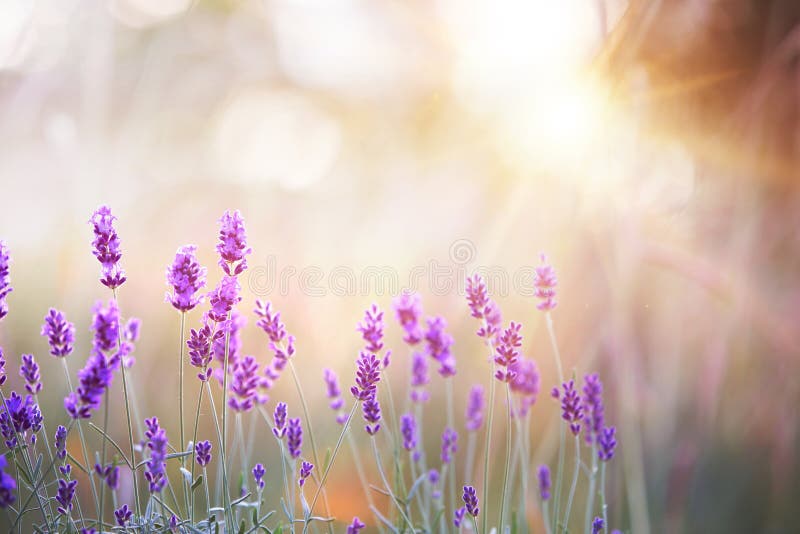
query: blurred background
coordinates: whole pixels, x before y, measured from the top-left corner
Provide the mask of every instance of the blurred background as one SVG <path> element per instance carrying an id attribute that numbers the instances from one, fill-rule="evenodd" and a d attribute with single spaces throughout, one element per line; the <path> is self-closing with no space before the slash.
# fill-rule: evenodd
<path id="1" fill-rule="evenodd" d="M 798 155 L 800 148 L 800 7 L 794 0 L 383 0 L 303 0 L 223 1 L 162 0 L 56 1 L 4 0 L 0 3 L 0 235 L 13 251 L 11 311 L 0 327 L 12 388 L 19 388 L 19 354 L 32 351 L 43 365 L 45 418 L 51 429 L 66 418 L 59 406 L 67 388 L 38 331 L 49 306 L 62 308 L 76 324 L 79 342 L 69 365 L 75 373 L 87 356 L 91 305 L 110 294 L 97 281 L 99 266 L 90 253 L 90 214 L 100 203 L 110 204 L 117 216 L 128 280 L 119 293 L 123 314 L 143 319 L 134 377 L 141 416 L 158 415 L 174 436 L 179 317 L 164 300 L 164 272 L 178 245 L 196 243 L 213 287 L 220 275 L 213 252 L 219 215 L 231 207 L 243 211 L 253 252 L 241 309 L 249 319 L 242 350 L 268 362 L 268 348 L 250 313 L 256 296 L 272 300 L 297 340 L 297 358 L 322 447 L 332 446 L 338 429 L 325 404 L 322 367 L 335 368 L 348 386 L 361 342 L 354 326 L 372 301 L 389 311 L 392 296 L 410 285 L 422 295 L 426 315 L 444 315 L 456 340 L 458 403 L 474 382 L 485 382 L 484 355 L 460 289 L 464 274 L 483 268 L 506 318 L 524 322 L 524 352 L 540 365 L 543 392 L 555 384 L 555 374 L 542 317 L 530 295 L 530 271 L 544 251 L 559 274 L 559 306 L 553 314 L 567 369 L 600 372 L 606 386 L 607 416 L 620 427 L 620 449 L 609 479 L 611 525 L 631 532 L 791 532 L 798 523 L 800 328 Z M 332 509 L 339 517 L 369 516 L 345 454 L 332 476 Z M 533 411 L 536 462 L 553 461 L 556 405 L 544 394 Z M 390 317 L 386 335 L 401 379 L 410 364 L 398 325 Z M 274 388 L 270 408 L 277 398 L 300 408 L 288 376 Z M 442 422 L 433 412 L 427 448 L 435 452 Z M 356 285 L 340 289 L 339 274 L 352 272 Z M 186 410 L 193 409 L 197 388 L 190 385 Z M 433 378 L 433 402 L 441 402 L 438 376 Z M 430 274 L 442 266 L 449 285 Z M 115 418 L 114 435 L 123 435 L 122 417 Z M 191 313 L 188 326 L 197 326 L 201 312 Z M 399 396 L 404 394 L 403 379 L 393 380 Z M 364 272 L 389 280 L 381 287 Z M 263 457 L 278 458 L 270 443 Z"/>

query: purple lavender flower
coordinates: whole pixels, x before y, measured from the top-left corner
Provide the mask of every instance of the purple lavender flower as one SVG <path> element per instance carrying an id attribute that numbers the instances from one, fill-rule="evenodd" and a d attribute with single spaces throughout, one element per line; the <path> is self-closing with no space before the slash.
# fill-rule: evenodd
<path id="1" fill-rule="evenodd" d="M 477 431 L 482 426 L 483 420 L 483 412 L 485 401 L 484 390 L 481 385 L 474 385 L 471 389 L 469 394 L 465 416 L 466 420 L 466 429 L 472 432 Z"/>
<path id="2" fill-rule="evenodd" d="M 202 467 L 206 467 L 210 462 L 212 457 L 211 454 L 212 445 L 210 441 L 206 440 L 197 443 L 195 447 L 195 458 L 198 465 Z"/>
<path id="3" fill-rule="evenodd" d="M 166 473 L 166 461 L 168 449 L 168 442 L 165 430 L 159 426 L 158 418 L 145 419 L 146 428 L 145 435 L 148 439 L 147 446 L 150 450 L 150 457 L 147 461 L 145 472 L 145 477 L 149 484 L 149 489 L 151 493 L 157 493 L 161 492 L 167 482 Z"/>
<path id="4" fill-rule="evenodd" d="M 467 510 L 465 506 L 463 506 L 454 511 L 454 516 L 453 523 L 456 528 L 460 528 Z"/>
<path id="5" fill-rule="evenodd" d="M 16 480 L 12 476 L 5 472 L 5 469 L 7 465 L 7 460 L 4 454 L 0 458 L 0 508 L 6 508 L 14 503 L 16 499 L 14 492 L 17 488 Z"/>
<path id="6" fill-rule="evenodd" d="M 536 308 L 542 311 L 549 311 L 553 309 L 557 306 L 555 286 L 557 286 L 557 279 L 555 271 L 552 266 L 548 264 L 546 256 L 542 253 L 541 258 L 542 265 L 537 267 L 534 279 L 535 295 L 540 301 Z"/>
<path id="7" fill-rule="evenodd" d="M 224 276 L 214 290 L 208 293 L 209 301 L 211 308 L 206 314 L 208 318 L 215 322 L 220 323 L 226 321 L 230 312 L 233 308 L 241 299 L 239 293 L 241 288 L 236 278 L 231 276 Z"/>
<path id="8" fill-rule="evenodd" d="M 203 382 L 207 381 L 211 377 L 212 371 L 209 366 L 212 359 L 212 349 L 214 342 L 224 337 L 224 331 L 220 330 L 216 330 L 206 322 L 203 327 L 197 330 L 191 329 L 190 334 L 190 338 L 187 342 L 191 365 L 201 370 L 196 376 Z"/>
<path id="9" fill-rule="evenodd" d="M 118 488 L 119 480 L 119 467 L 111 463 L 104 466 L 95 462 L 94 469 L 100 480 L 104 480 L 110 489 L 114 490 Z"/>
<path id="10" fill-rule="evenodd" d="M 91 417 L 91 411 L 99 408 L 106 389 L 110 387 L 113 377 L 113 372 L 119 364 L 119 360 L 109 360 L 100 352 L 95 350 L 90 356 L 82 370 L 78 372 L 79 384 L 75 392 L 69 394 L 64 401 L 65 408 L 70 416 L 74 419 L 87 419 Z"/>
<path id="11" fill-rule="evenodd" d="M 314 463 L 303 461 L 300 469 L 298 481 L 298 485 L 302 488 L 304 485 L 306 480 L 310 475 L 314 467 Z"/>
<path id="12" fill-rule="evenodd" d="M 286 432 L 287 408 L 286 404 L 280 401 L 275 408 L 273 417 L 274 421 L 274 425 L 272 429 L 273 434 L 279 439 L 283 438 Z"/>
<path id="13" fill-rule="evenodd" d="M 365 430 L 369 435 L 374 436 L 380 429 L 381 411 L 379 403 L 377 399 L 377 391 L 373 391 L 373 394 L 362 404 L 362 411 L 364 419 L 367 423 L 365 426 Z"/>
<path id="14" fill-rule="evenodd" d="M 539 488 L 540 494 L 542 501 L 546 501 L 550 499 L 551 481 L 551 477 L 549 467 L 546 465 L 541 465 L 538 470 L 538 474 Z"/>
<path id="15" fill-rule="evenodd" d="M 366 310 L 363 321 L 358 324 L 357 329 L 362 335 L 362 337 L 366 344 L 365 350 L 377 354 L 383 347 L 383 312 L 379 310 L 376 304 L 372 304 L 371 308 Z"/>
<path id="16" fill-rule="evenodd" d="M 603 388 L 602 383 L 597 374 L 589 374 L 584 377 L 583 396 L 583 408 L 585 428 L 586 428 L 585 437 L 586 443 L 590 445 L 596 440 L 604 426 L 604 405 L 602 396 Z"/>
<path id="17" fill-rule="evenodd" d="M 354 517 L 352 522 L 347 528 L 346 534 L 358 534 L 366 526 L 358 517 Z"/>
<path id="18" fill-rule="evenodd" d="M 129 508 L 127 504 L 125 504 L 118 509 L 114 511 L 116 522 L 119 527 L 125 527 L 128 522 L 132 517 L 133 513 Z"/>
<path id="19" fill-rule="evenodd" d="M 444 429 L 442 436 L 441 455 L 442 464 L 449 464 L 453 459 L 454 454 L 457 452 L 457 447 L 458 433 L 453 429 L 448 427 Z"/>
<path id="20" fill-rule="evenodd" d="M 248 355 L 234 365 L 233 372 L 233 379 L 230 385 L 230 389 L 233 395 L 229 399 L 228 403 L 231 409 L 238 412 L 247 412 L 253 408 L 258 388 L 261 382 L 259 374 L 259 366 L 256 360 L 253 356 Z"/>
<path id="21" fill-rule="evenodd" d="M 75 490 L 78 480 L 73 480 L 69 481 L 62 479 L 58 479 L 58 488 L 56 496 L 56 500 L 59 504 L 57 511 L 63 515 L 68 515 L 73 508 L 73 504 L 72 502 L 75 494 Z"/>
<path id="22" fill-rule="evenodd" d="M 22 362 L 19 373 L 25 380 L 25 389 L 34 396 L 41 390 L 42 386 L 40 379 L 39 367 L 32 354 L 22 354 Z"/>
<path id="23" fill-rule="evenodd" d="M 522 358 L 508 368 L 516 374 L 510 384 L 511 390 L 519 396 L 520 403 L 516 415 L 520 417 L 526 416 L 531 408 L 536 402 L 540 388 L 540 377 L 537 366 L 533 360 Z"/>
<path id="24" fill-rule="evenodd" d="M 418 352 L 414 352 L 412 356 L 412 364 L 410 397 L 413 402 L 418 403 L 423 403 L 429 400 L 429 394 L 425 388 L 430 381 L 428 370 L 428 363 L 426 357 L 422 354 Z"/>
<path id="25" fill-rule="evenodd" d="M 474 517 L 477 517 L 479 513 L 478 503 L 478 499 L 475 488 L 473 486 L 465 485 L 463 488 L 463 492 L 462 499 L 464 503 L 468 513 Z"/>
<path id="26" fill-rule="evenodd" d="M 98 301 L 93 308 L 93 315 L 92 330 L 94 333 L 93 344 L 95 349 L 100 351 L 107 355 L 107 356 L 117 349 L 120 340 L 119 335 L 119 328 L 120 320 L 119 309 L 115 300 L 110 300 L 107 308 L 104 308 L 102 302 Z"/>
<path id="27" fill-rule="evenodd" d="M 415 345 L 422 340 L 423 333 L 419 325 L 420 318 L 422 314 L 421 297 L 416 293 L 404 293 L 394 299 L 393 306 L 398 321 L 405 332 L 403 340 L 410 345 Z"/>
<path id="28" fill-rule="evenodd" d="M 574 380 L 562 383 L 562 391 L 555 390 L 555 398 L 560 398 L 562 411 L 562 419 L 570 424 L 570 429 L 573 435 L 578 435 L 581 429 L 581 423 L 583 416 L 582 406 L 574 384 Z"/>
<path id="29" fill-rule="evenodd" d="M 247 246 L 247 241 L 243 218 L 238 210 L 225 212 L 219 221 L 220 225 L 219 242 L 216 249 L 220 257 L 219 264 L 227 276 L 237 276 L 247 268 L 247 264 L 245 256 L 251 253 L 252 249 Z"/>
<path id="30" fill-rule="evenodd" d="M 612 426 L 613 427 L 604 427 L 598 437 L 598 458 L 602 461 L 610 461 L 614 456 L 617 444 L 616 437 L 616 428 Z"/>
<path id="31" fill-rule="evenodd" d="M 55 434 L 55 438 L 54 443 L 56 451 L 56 456 L 62 460 L 66 459 L 67 452 L 66 449 L 67 429 L 63 426 L 59 425 Z"/>
<path id="32" fill-rule="evenodd" d="M 98 534 L 98 532 L 96 529 L 92 528 L 81 528 L 79 531 L 80 534 Z"/>
<path id="33" fill-rule="evenodd" d="M 403 445 L 404 449 L 412 453 L 412 457 L 415 461 L 419 459 L 420 453 L 416 450 L 417 446 L 418 435 L 417 424 L 413 414 L 408 413 L 401 416 L 401 433 L 403 437 Z"/>
<path id="34" fill-rule="evenodd" d="M 336 422 L 344 425 L 349 415 L 343 412 L 344 400 L 341 395 L 341 390 L 338 377 L 334 371 L 326 368 L 323 375 L 326 386 L 329 403 L 330 408 L 336 412 Z"/>
<path id="35" fill-rule="evenodd" d="M 6 399 L 4 405 L 0 410 L 0 432 L 5 440 L 6 446 L 11 450 L 18 445 L 18 435 L 24 442 L 28 430 L 32 431 L 31 443 L 35 443 L 35 435 L 41 428 L 43 418 L 39 407 L 30 394 L 23 397 L 12 391 L 11 396 Z"/>
<path id="36" fill-rule="evenodd" d="M 604 522 L 602 518 L 600 517 L 595 517 L 592 523 L 592 534 L 598 534 L 603 530 L 604 526 Z"/>
<path id="37" fill-rule="evenodd" d="M 300 418 L 291 418 L 288 420 L 287 439 L 287 448 L 290 456 L 295 459 L 301 455 L 302 440 L 303 436 L 303 431 Z"/>
<path id="38" fill-rule="evenodd" d="M 9 267 L 10 263 L 10 257 L 9 250 L 5 241 L 0 240 L 0 321 L 8 314 L 8 309 L 6 299 L 8 294 L 13 291 L 13 289 L 10 284 L 10 271 Z"/>
<path id="39" fill-rule="evenodd" d="M 65 357 L 72 353 L 73 349 L 74 337 L 75 329 L 73 324 L 67 321 L 64 313 L 51 307 L 49 311 L 45 317 L 45 321 L 42 327 L 41 335 L 47 337 L 50 348 L 50 354 L 56 357 Z"/>
<path id="40" fill-rule="evenodd" d="M 512 382 L 516 376 L 516 372 L 510 369 L 517 361 L 519 353 L 517 349 L 522 346 L 522 338 L 519 332 L 522 325 L 512 321 L 509 326 L 503 332 L 498 341 L 494 361 L 501 368 L 496 370 L 495 377 L 502 382 Z"/>
<path id="41" fill-rule="evenodd" d="M 431 497 L 438 500 L 441 496 L 441 492 L 438 488 L 438 484 L 440 480 L 441 476 L 438 470 L 434 469 L 430 469 L 428 472 L 428 482 L 432 488 Z"/>
<path id="42" fill-rule="evenodd" d="M 92 224 L 95 238 L 91 245 L 94 247 L 93 254 L 102 265 L 100 283 L 113 290 L 121 285 L 127 280 L 119 264 L 121 258 L 120 241 L 113 224 L 116 219 L 108 206 L 100 206 L 94 213 L 88 223 Z"/>
<path id="43" fill-rule="evenodd" d="M 177 516 L 173 513 L 170 518 L 169 521 L 169 526 L 170 530 L 173 534 L 178 532 L 179 520 Z"/>
<path id="44" fill-rule="evenodd" d="M 257 463 L 254 467 L 252 471 L 253 476 L 256 484 L 259 490 L 263 489 L 265 485 L 263 478 L 266 472 L 264 467 L 262 463 Z"/>
<path id="45" fill-rule="evenodd" d="M 450 348 L 454 341 L 452 336 L 445 332 L 446 322 L 443 317 L 435 317 L 427 320 L 427 330 L 425 334 L 425 339 L 427 343 L 428 354 L 441 365 L 437 372 L 444 378 L 456 375 L 455 361 Z"/>
<path id="46" fill-rule="evenodd" d="M 380 380 L 380 362 L 375 354 L 362 351 L 357 362 L 356 385 L 351 387 L 351 392 L 357 400 L 365 401 L 373 395 L 377 388 L 377 384 Z"/>
<path id="47" fill-rule="evenodd" d="M 166 301 L 172 304 L 178 311 L 185 312 L 194 308 L 203 300 L 203 296 L 196 294 L 206 285 L 206 269 L 200 265 L 196 257 L 197 246 L 193 245 L 184 245 L 178 249 L 172 265 L 168 266 L 166 276 L 168 285 L 172 287 L 172 293 L 167 293 Z"/>
<path id="48" fill-rule="evenodd" d="M 237 309 L 232 309 L 230 315 L 230 319 L 219 324 L 222 335 L 214 338 L 212 346 L 213 356 L 220 366 L 213 372 L 222 386 L 225 359 L 226 341 L 227 335 L 228 353 L 228 372 L 232 373 L 235 365 L 239 362 L 242 345 L 242 333 L 246 324 L 247 320 L 245 316 L 239 313 Z"/>
<path id="49" fill-rule="evenodd" d="M 265 302 L 260 300 L 256 300 L 256 307 L 254 311 L 259 318 L 256 324 L 267 334 L 271 342 L 276 343 L 282 342 L 286 334 L 285 325 L 280 321 L 280 312 L 273 312 L 270 302 Z"/>
<path id="50" fill-rule="evenodd" d="M 468 303 L 473 317 L 483 320 L 480 329 L 476 332 L 479 337 L 489 340 L 493 338 L 499 333 L 501 318 L 499 307 L 489 298 L 485 282 L 480 275 L 474 274 L 472 277 L 468 277 L 466 281 L 466 291 Z"/>
<path id="51" fill-rule="evenodd" d="M 4 384 L 7 378 L 5 370 L 6 361 L 4 357 L 3 351 L 1 346 L 0 348 L 0 387 Z"/>

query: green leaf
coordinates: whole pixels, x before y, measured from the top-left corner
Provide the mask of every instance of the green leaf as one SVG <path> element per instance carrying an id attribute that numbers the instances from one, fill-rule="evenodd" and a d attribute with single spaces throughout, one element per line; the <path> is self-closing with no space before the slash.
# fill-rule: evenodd
<path id="1" fill-rule="evenodd" d="M 32 476 L 33 480 L 37 480 L 39 477 L 39 475 L 41 468 L 43 458 L 43 454 L 40 453 L 38 457 L 35 465 L 33 470 L 33 474 Z"/>
<path id="2" fill-rule="evenodd" d="M 244 519 L 242 519 L 239 527 L 238 534 L 244 534 L 246 529 L 246 524 Z"/>
<path id="3" fill-rule="evenodd" d="M 259 524 L 257 510 L 256 508 L 253 508 L 251 516 L 251 519 L 253 526 L 257 527 Z"/>
<path id="4" fill-rule="evenodd" d="M 202 484 L 203 480 L 203 476 L 201 473 L 196 480 L 192 483 L 191 488 L 192 492 L 194 491 Z"/>

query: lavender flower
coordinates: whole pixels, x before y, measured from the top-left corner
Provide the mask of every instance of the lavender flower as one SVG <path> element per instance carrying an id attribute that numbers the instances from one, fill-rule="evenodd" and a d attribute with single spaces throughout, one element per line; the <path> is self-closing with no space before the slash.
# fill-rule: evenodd
<path id="1" fill-rule="evenodd" d="M 410 395 L 411 400 L 416 403 L 422 403 L 429 400 L 429 394 L 424 387 L 430 382 L 428 371 L 428 364 L 425 356 L 418 352 L 414 352 L 412 356 L 411 388 Z"/>
<path id="2" fill-rule="evenodd" d="M 557 306 L 555 286 L 557 286 L 557 279 L 555 271 L 552 266 L 548 264 L 546 256 L 542 253 L 541 258 L 542 264 L 537 268 L 534 279 L 535 295 L 540 301 L 536 308 L 543 311 L 549 311 L 553 309 Z"/>
<path id="3" fill-rule="evenodd" d="M 598 458 L 602 461 L 610 461 L 614 456 L 617 444 L 616 437 L 616 428 L 612 426 L 613 427 L 604 427 L 600 433 L 598 439 Z"/>
<path id="4" fill-rule="evenodd" d="M 234 365 L 233 372 L 233 379 L 230 385 L 230 388 L 233 395 L 229 398 L 228 403 L 233 410 L 239 412 L 247 412 L 253 408 L 258 388 L 261 382 L 259 374 L 259 366 L 256 360 L 253 356 L 248 355 Z"/>
<path id="5" fill-rule="evenodd" d="M 149 489 L 151 493 L 157 493 L 161 492 L 167 482 L 166 473 L 166 460 L 168 449 L 168 442 L 165 430 L 159 426 L 158 418 L 154 417 L 144 421 L 147 427 L 145 434 L 148 440 L 147 446 L 150 450 L 150 457 L 147 462 L 145 470 L 145 477 L 149 484 Z"/>
<path id="6" fill-rule="evenodd" d="M 428 354 L 440 364 L 439 373 L 442 377 L 448 377 L 456 374 L 455 361 L 450 349 L 454 341 L 452 337 L 443 330 L 446 328 L 446 321 L 441 317 L 437 317 L 428 319 L 427 324 L 428 328 L 425 334 L 425 339 L 427 343 Z"/>
<path id="7" fill-rule="evenodd" d="M 56 496 L 56 500 L 59 504 L 57 511 L 61 514 L 68 515 L 74 506 L 72 502 L 75 494 L 75 490 L 78 480 L 73 480 L 69 481 L 62 479 L 58 479 L 58 488 Z"/>
<path id="8" fill-rule="evenodd" d="M 366 526 L 358 517 L 354 517 L 352 522 L 347 528 L 346 534 L 358 534 Z"/>
<path id="9" fill-rule="evenodd" d="M 102 302 L 98 301 L 93 308 L 93 314 L 92 331 L 94 332 L 93 345 L 95 349 L 100 351 L 107 355 L 117 350 L 120 339 L 119 336 L 119 328 L 120 320 L 119 309 L 115 300 L 110 300 L 107 308 L 104 308 Z"/>
<path id="10" fill-rule="evenodd" d="M 73 419 L 87 419 L 91 417 L 91 411 L 99 408 L 106 389 L 110 387 L 113 377 L 113 372 L 119 364 L 119 360 L 107 360 L 101 352 L 95 350 L 90 356 L 82 370 L 78 372 L 79 384 L 76 390 L 68 395 L 64 401 L 65 409 Z"/>
<path id="11" fill-rule="evenodd" d="M 479 513 L 478 503 L 478 499 L 475 488 L 466 484 L 463 488 L 463 492 L 462 499 L 464 503 L 468 513 L 474 517 L 477 517 Z"/>
<path id="12" fill-rule="evenodd" d="M 410 345 L 415 345 L 422 340 L 423 333 L 419 325 L 419 321 L 422 314 L 421 297 L 415 293 L 404 293 L 393 300 L 393 307 L 398 321 L 405 332 L 403 340 Z"/>
<path id="13" fill-rule="evenodd" d="M 45 321 L 42 327 L 41 335 L 47 337 L 50 348 L 50 354 L 56 357 L 65 357 L 72 353 L 73 349 L 74 337 L 75 329 L 73 324 L 67 321 L 64 313 L 53 308 L 51 308 L 45 317 Z"/>
<path id="14" fill-rule="evenodd" d="M 289 454 L 294 459 L 298 458 L 301 454 L 303 432 L 300 418 L 291 418 L 288 420 L 287 441 L 287 446 Z"/>
<path id="15" fill-rule="evenodd" d="M 585 428 L 586 428 L 585 437 L 586 443 L 590 445 L 596 440 L 604 426 L 604 407 L 602 395 L 603 389 L 602 383 L 597 374 L 589 374 L 584 377 L 583 396 L 583 408 Z"/>
<path id="16" fill-rule="evenodd" d="M 197 246 L 193 245 L 184 245 L 178 249 L 172 265 L 168 266 L 166 274 L 167 284 L 172 287 L 172 293 L 167 293 L 166 301 L 172 304 L 178 311 L 185 312 L 194 308 L 202 301 L 203 297 L 196 294 L 206 285 L 206 269 L 200 265 L 196 257 Z"/>
<path id="17" fill-rule="evenodd" d="M 237 309 L 232 309 L 230 315 L 230 319 L 219 324 L 221 335 L 214 338 L 212 345 L 212 353 L 219 366 L 214 372 L 216 377 L 222 386 L 225 360 L 226 340 L 227 335 L 228 367 L 228 372 L 232 373 L 235 366 L 239 361 L 242 344 L 242 340 L 241 336 L 247 321 L 245 316 L 239 313 Z"/>
<path id="18" fill-rule="evenodd" d="M 286 404 L 280 401 L 275 408 L 273 417 L 274 421 L 274 425 L 272 429 L 273 434 L 279 439 L 283 438 L 286 432 L 287 408 Z"/>
<path id="19" fill-rule="evenodd" d="M 457 451 L 457 446 L 458 434 L 454 429 L 447 427 L 443 432 L 442 436 L 441 455 L 441 459 L 444 464 L 450 464 L 454 455 Z"/>
<path id="20" fill-rule="evenodd" d="M 540 494 L 542 501 L 546 501 L 550 499 L 551 481 L 551 477 L 549 467 L 546 465 L 541 465 L 538 470 L 538 474 L 539 488 Z"/>
<path id="21" fill-rule="evenodd" d="M 256 484 L 259 490 L 263 489 L 265 485 L 263 478 L 266 472 L 264 467 L 262 463 L 257 463 L 254 467 L 252 471 L 253 476 Z"/>
<path id="22" fill-rule="evenodd" d="M 225 333 L 221 330 L 215 330 L 207 322 L 203 327 L 197 330 L 191 329 L 190 334 L 190 338 L 187 343 L 191 365 L 201 370 L 196 376 L 203 382 L 207 381 L 211 377 L 212 371 L 209 366 L 212 359 L 212 349 L 214 342 L 223 338 Z"/>
<path id="23" fill-rule="evenodd" d="M 17 488 L 17 485 L 15 479 L 5 471 L 7 464 L 7 460 L 5 454 L 0 457 L 0 508 L 6 508 L 14 503 L 16 499 L 14 492 Z"/>
<path id="24" fill-rule="evenodd" d="M 466 291 L 468 303 L 472 316 L 478 319 L 483 319 L 482 324 L 478 331 L 476 332 L 478 336 L 487 340 L 494 338 L 499 332 L 499 326 L 501 322 L 500 310 L 494 302 L 488 296 L 487 288 L 484 279 L 479 275 L 475 273 L 472 277 L 468 277 L 466 281 Z"/>
<path id="25" fill-rule="evenodd" d="M 103 466 L 98 463 L 94 464 L 94 470 L 100 479 L 105 481 L 109 488 L 113 490 L 117 489 L 119 482 L 119 467 L 111 463 Z"/>
<path id="26" fill-rule="evenodd" d="M 273 312 L 270 302 L 264 302 L 260 300 L 256 300 L 256 307 L 254 311 L 259 318 L 256 324 L 267 334 L 272 343 L 281 343 L 286 335 L 285 325 L 280 321 L 280 312 Z"/>
<path id="27" fill-rule="evenodd" d="M 574 379 L 563 383 L 561 392 L 554 388 L 555 398 L 561 398 L 562 418 L 570 425 L 570 429 L 573 435 L 578 435 L 581 429 L 581 421 L 583 418 L 582 406 L 577 392 L 574 385 Z"/>
<path id="28" fill-rule="evenodd" d="M 117 525 L 121 527 L 125 527 L 128 522 L 132 517 L 133 513 L 129 508 L 127 504 L 114 511 L 115 516 Z"/>
<path id="29" fill-rule="evenodd" d="M 56 456 L 62 460 L 66 459 L 67 452 L 66 449 L 67 429 L 63 426 L 59 425 L 55 434 L 55 438 L 54 443 L 56 451 Z"/>
<path id="30" fill-rule="evenodd" d="M 6 361 L 4 357 L 3 351 L 1 346 L 0 348 L 0 387 L 4 384 L 7 378 L 5 370 Z"/>
<path id="31" fill-rule="evenodd" d="M 198 465 L 202 467 L 206 467 L 210 462 L 212 457 L 211 454 L 212 445 L 210 441 L 206 440 L 197 443 L 195 447 L 195 458 Z"/>
<path id="32" fill-rule="evenodd" d="M 341 395 L 338 377 L 334 371 L 326 368 L 324 371 L 324 378 L 326 385 L 330 408 L 336 412 L 336 422 L 344 425 L 349 415 L 343 412 L 344 400 Z"/>
<path id="33" fill-rule="evenodd" d="M 252 249 L 247 246 L 247 241 L 243 218 L 238 210 L 225 212 L 219 221 L 220 225 L 219 242 L 216 249 L 220 257 L 219 264 L 227 276 L 237 276 L 247 268 L 247 264 L 245 256 L 251 253 Z"/>
<path id="34" fill-rule="evenodd" d="M 592 534 L 598 534 L 603 530 L 604 526 L 604 522 L 602 518 L 600 517 L 595 517 L 593 521 L 591 526 L 592 530 Z"/>
<path id="35" fill-rule="evenodd" d="M 483 412 L 485 401 L 484 390 L 481 385 L 474 385 L 471 389 L 469 394 L 465 416 L 466 420 L 466 429 L 472 432 L 477 431 L 482 426 L 483 420 Z"/>
<path id="36" fill-rule="evenodd" d="M 463 506 L 455 510 L 453 523 L 456 528 L 460 528 L 467 510 L 465 506 Z"/>
<path id="37" fill-rule="evenodd" d="M 229 314 L 233 308 L 241 299 L 239 293 L 241 288 L 236 278 L 231 276 L 224 276 L 214 290 L 208 293 L 209 301 L 211 308 L 206 314 L 208 318 L 217 323 L 223 322 L 227 320 Z"/>
<path id="38" fill-rule="evenodd" d="M 9 267 L 10 263 L 10 257 L 9 250 L 5 241 L 0 240 L 0 321 L 8 314 L 8 309 L 6 299 L 8 294 L 13 291 L 13 289 L 10 284 L 10 271 Z"/>
<path id="39" fill-rule="evenodd" d="M 438 500 L 441 496 L 441 492 L 438 488 L 438 484 L 441 477 L 439 471 L 435 469 L 430 469 L 428 472 L 428 481 L 432 489 L 431 497 Z"/>
<path id="40" fill-rule="evenodd" d="M 508 368 L 516 374 L 510 384 L 511 390 L 519 396 L 520 403 L 516 415 L 520 417 L 526 416 L 531 408 L 536 402 L 540 388 L 540 378 L 537 366 L 533 360 L 529 359 L 519 359 Z"/>
<path id="41" fill-rule="evenodd" d="M 32 354 L 22 354 L 22 363 L 20 369 L 20 376 L 23 377 L 26 383 L 25 388 L 28 392 L 35 396 L 41 390 L 42 386 L 40 379 L 39 367 Z"/>
<path id="42" fill-rule="evenodd" d="M 376 304 L 373 304 L 370 309 L 366 310 L 364 318 L 362 322 L 358 324 L 357 329 L 362 334 L 362 338 L 366 343 L 365 349 L 370 352 L 377 354 L 383 347 L 383 312 L 379 310 Z"/>
<path id="43" fill-rule="evenodd" d="M 494 361 L 500 368 L 496 370 L 495 377 L 502 382 L 512 382 L 516 376 L 516 372 L 510 368 L 517 362 L 519 353 L 517 349 L 522 346 L 522 338 L 519 332 L 522 325 L 512 321 L 509 326 L 503 332 L 498 341 Z"/>
<path id="44" fill-rule="evenodd" d="M 362 411 L 364 419 L 367 423 L 365 427 L 366 432 L 373 437 L 380 429 L 381 411 L 379 403 L 377 399 L 377 392 L 373 390 L 373 394 L 366 400 L 364 402 L 362 406 Z"/>
<path id="45" fill-rule="evenodd" d="M 377 388 L 377 384 L 380 380 L 380 363 L 375 354 L 362 351 L 357 362 L 356 385 L 351 387 L 351 392 L 357 400 L 365 401 L 373 395 Z"/>
<path id="46" fill-rule="evenodd" d="M 401 433 L 403 437 L 403 446 L 405 450 L 413 453 L 413 458 L 416 462 L 419 456 L 419 452 L 416 451 L 418 435 L 417 428 L 417 424 L 413 414 L 408 413 L 401 416 Z"/>
<path id="47" fill-rule="evenodd" d="M 173 513 L 170 518 L 169 521 L 169 528 L 172 533 L 176 533 L 178 532 L 179 520 L 177 516 Z"/>
<path id="48" fill-rule="evenodd" d="M 91 245 L 94 247 L 93 254 L 101 264 L 101 274 L 100 283 L 113 290 L 121 285 L 127 280 L 119 264 L 121 258 L 120 241 L 113 224 L 116 219 L 108 206 L 100 206 L 94 213 L 88 223 L 92 224 L 95 238 Z"/>
<path id="49" fill-rule="evenodd" d="M 35 435 L 41 428 L 43 418 L 39 407 L 30 394 L 23 397 L 12 391 L 11 396 L 6 399 L 4 405 L 0 410 L 0 432 L 5 440 L 5 444 L 11 450 L 18 445 L 18 436 L 25 440 L 28 430 L 32 431 L 31 443 L 35 443 Z"/>
<path id="50" fill-rule="evenodd" d="M 314 467 L 314 463 L 303 461 L 300 470 L 299 474 L 298 485 L 302 488 L 304 485 L 306 480 L 310 475 Z"/>

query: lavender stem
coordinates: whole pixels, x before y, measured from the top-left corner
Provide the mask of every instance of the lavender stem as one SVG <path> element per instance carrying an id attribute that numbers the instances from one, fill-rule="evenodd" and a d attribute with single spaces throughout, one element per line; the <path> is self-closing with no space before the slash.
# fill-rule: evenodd
<path id="1" fill-rule="evenodd" d="M 564 516 L 563 525 L 563 532 L 566 533 L 568 532 L 569 519 L 573 502 L 575 492 L 580 471 L 580 440 L 579 435 L 575 435 L 575 448 L 576 452 L 575 461 L 575 466 L 570 490 Z"/>

